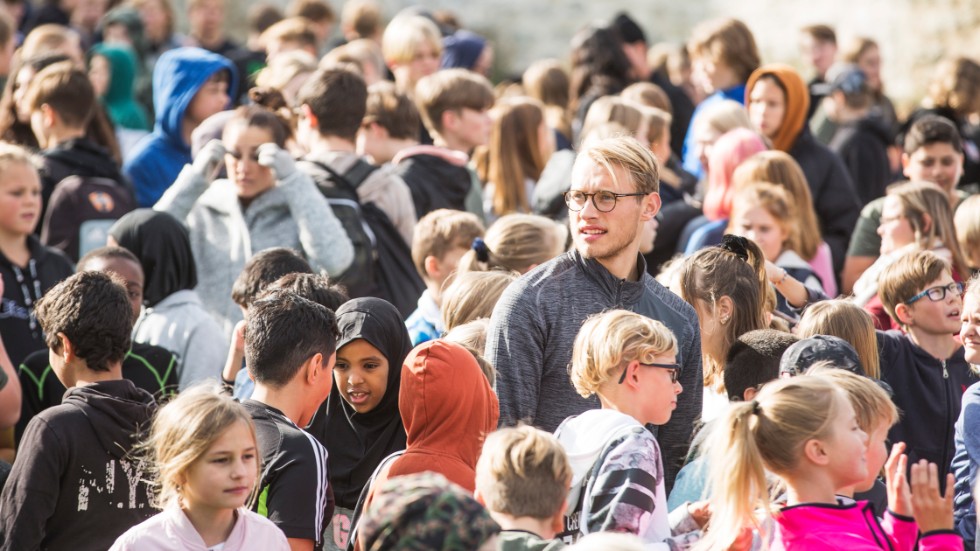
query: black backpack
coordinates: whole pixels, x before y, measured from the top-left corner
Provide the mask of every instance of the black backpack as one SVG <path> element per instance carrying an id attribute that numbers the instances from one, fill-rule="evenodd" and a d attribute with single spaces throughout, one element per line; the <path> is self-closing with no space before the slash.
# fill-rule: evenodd
<path id="1" fill-rule="evenodd" d="M 121 217 L 137 207 L 132 189 L 112 179 L 92 176 L 68 176 L 58 183 L 50 197 L 42 224 L 41 239 L 43 244 L 60 249 L 75 262 L 91 250 L 105 245 L 109 228 Z"/>
<path id="2" fill-rule="evenodd" d="M 333 279 L 346 287 L 351 298 L 371 296 L 385 299 L 397 307 L 403 317 L 407 318 L 417 307 L 417 301 L 426 288 L 415 268 L 411 255 L 411 250 L 385 212 L 372 203 L 361 203 L 356 190 L 378 167 L 360 159 L 344 174 L 339 173 L 326 164 L 305 158 L 299 162 L 311 164 L 315 169 L 307 171 L 328 201 L 334 213 L 341 222 L 355 249 L 355 260 L 346 271 Z"/>

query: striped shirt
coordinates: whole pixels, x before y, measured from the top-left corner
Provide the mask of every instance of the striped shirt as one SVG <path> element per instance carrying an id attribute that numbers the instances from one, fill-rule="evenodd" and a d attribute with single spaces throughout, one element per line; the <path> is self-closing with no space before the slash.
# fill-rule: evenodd
<path id="1" fill-rule="evenodd" d="M 262 461 L 262 471 L 259 484 L 259 495 L 253 510 L 271 521 L 283 531 L 288 538 L 314 540 L 314 550 L 322 550 L 322 535 L 333 514 L 334 501 L 327 474 L 327 451 L 318 441 L 275 408 L 254 400 L 247 400 L 242 403 L 252 416 Z"/>

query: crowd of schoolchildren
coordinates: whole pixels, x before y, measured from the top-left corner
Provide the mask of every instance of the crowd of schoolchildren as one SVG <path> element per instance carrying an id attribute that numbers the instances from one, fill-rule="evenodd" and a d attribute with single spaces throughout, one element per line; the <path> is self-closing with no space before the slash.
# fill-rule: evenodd
<path id="1" fill-rule="evenodd" d="M 225 33 L 226 0 L 189 0 L 187 35 L 177 32 L 170 0 L 3 2 L 0 19 L 0 550 L 624 550 L 980 550 L 975 501 L 980 495 L 980 149 L 980 63 L 967 57 L 942 58 L 920 106 L 896 110 L 882 82 L 881 48 L 869 37 L 841 41 L 826 24 L 800 30 L 802 71 L 760 59 L 753 32 L 736 18 L 698 23 L 684 45 L 652 44 L 626 12 L 579 30 L 565 59 L 538 60 L 514 77 L 494 73 L 493 42 L 467 29 L 455 14 L 416 8 L 388 15 L 375 0 L 346 0 L 338 15 L 325 0 L 292 0 L 285 14 L 269 3 L 249 6 L 246 42 Z"/>

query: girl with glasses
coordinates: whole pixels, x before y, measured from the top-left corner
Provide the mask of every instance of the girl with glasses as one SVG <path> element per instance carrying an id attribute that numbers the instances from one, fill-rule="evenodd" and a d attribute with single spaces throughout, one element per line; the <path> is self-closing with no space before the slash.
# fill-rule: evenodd
<path id="1" fill-rule="evenodd" d="M 879 296 L 879 277 L 886 268 L 902 257 L 919 251 L 930 250 L 951 264 L 953 280 L 962 281 L 963 275 L 970 273 L 956 238 L 952 211 L 949 204 L 948 195 L 935 184 L 924 182 L 908 182 L 890 187 L 884 201 L 878 233 L 881 238 L 880 258 L 854 283 L 854 302 L 869 311 L 875 319 L 876 327 L 884 330 L 898 328 L 885 311 Z"/>

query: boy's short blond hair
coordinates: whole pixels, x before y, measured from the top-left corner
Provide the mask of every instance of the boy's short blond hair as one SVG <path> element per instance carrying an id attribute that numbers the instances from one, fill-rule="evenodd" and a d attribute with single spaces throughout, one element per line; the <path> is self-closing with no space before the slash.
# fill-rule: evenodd
<path id="1" fill-rule="evenodd" d="M 483 236 L 485 230 L 483 225 L 475 214 L 467 212 L 448 209 L 437 209 L 427 214 L 420 219 L 414 228 L 412 245 L 411 249 L 413 261 L 421 277 L 425 280 L 429 280 L 425 267 L 425 259 L 431 255 L 441 261 L 449 251 L 455 248 L 470 248 L 475 238 Z"/>
<path id="2" fill-rule="evenodd" d="M 905 255 L 884 270 L 878 278 L 879 297 L 886 311 L 897 324 L 904 325 L 896 314 L 896 307 L 926 289 L 928 285 L 939 278 L 944 272 L 951 273 L 951 268 L 948 262 L 931 251 L 921 251 Z"/>
<path id="3" fill-rule="evenodd" d="M 521 425 L 517 427 L 500 429 L 487 436 L 482 453 L 476 467 L 476 487 L 489 511 L 506 514 L 515 517 L 530 517 L 541 520 L 550 519 L 559 513 L 567 497 L 572 477 L 572 470 L 564 449 L 553 435 L 533 427 Z"/>
<path id="4" fill-rule="evenodd" d="M 856 415 L 857 423 L 861 430 L 869 434 L 881 426 L 890 427 L 899 420 L 899 412 L 887 392 L 870 378 L 858 375 L 830 365 L 818 364 L 809 369 L 806 376 L 818 376 L 826 378 L 833 382 L 838 388 L 844 391 L 851 403 Z"/>
<path id="5" fill-rule="evenodd" d="M 610 310 L 589 317 L 582 326 L 574 342 L 570 376 L 577 393 L 586 398 L 596 393 L 604 383 L 618 376 L 624 362 L 638 360 L 643 363 L 653 363 L 656 356 L 664 354 L 676 354 L 678 349 L 676 337 L 663 323 L 627 310 Z"/>
<path id="6" fill-rule="evenodd" d="M 382 49 L 385 61 L 388 65 L 405 64 L 412 61 L 421 45 L 427 43 L 436 55 L 441 55 L 442 49 L 442 35 L 434 22 L 424 16 L 412 14 L 404 14 L 395 17 L 388 25 L 382 37 Z"/>
<path id="7" fill-rule="evenodd" d="M 438 133 L 442 132 L 442 115 L 449 111 L 460 111 L 464 109 L 483 111 L 493 106 L 495 100 L 491 83 L 483 76 L 465 69 L 444 69 L 420 79 L 415 88 L 415 101 L 425 126 L 431 132 Z"/>

